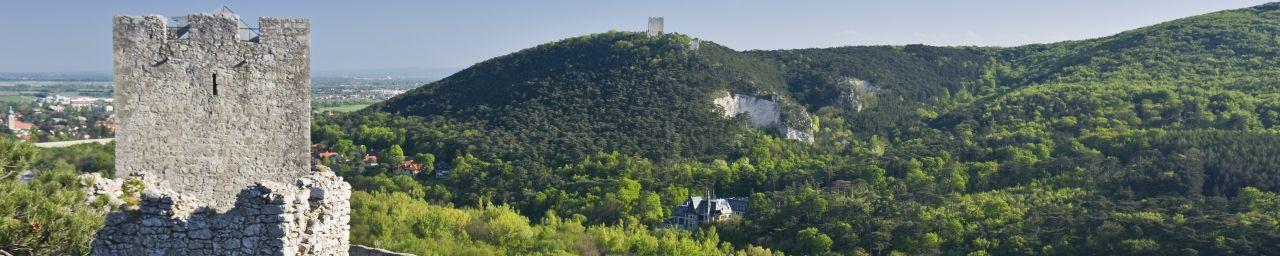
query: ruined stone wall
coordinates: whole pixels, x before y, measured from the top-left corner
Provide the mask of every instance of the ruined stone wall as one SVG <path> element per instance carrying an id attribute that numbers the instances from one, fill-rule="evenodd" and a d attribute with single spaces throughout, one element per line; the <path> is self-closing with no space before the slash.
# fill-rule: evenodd
<path id="1" fill-rule="evenodd" d="M 144 176 L 150 187 L 163 187 L 200 200 L 215 209 L 231 208 L 241 189 L 260 181 L 289 182 L 309 173 L 310 114 L 309 85 L 309 21 L 304 19 L 260 18 L 261 35 L 257 38 L 240 38 L 239 17 L 232 14 L 194 14 L 189 16 L 189 28 L 167 28 L 163 16 L 118 16 L 114 18 L 114 73 L 117 127 L 116 170 L 123 177 Z"/>
<path id="2" fill-rule="evenodd" d="M 92 244 L 94 255 L 346 255 L 349 249 L 348 233 L 350 186 L 331 172 L 316 172 L 290 183 L 264 182 L 247 187 L 235 197 L 235 206 L 226 212 L 218 213 L 202 207 L 198 200 L 167 189 L 147 189 L 142 195 L 142 204 L 139 209 L 114 212 L 107 215 L 105 226 L 100 230 Z"/>

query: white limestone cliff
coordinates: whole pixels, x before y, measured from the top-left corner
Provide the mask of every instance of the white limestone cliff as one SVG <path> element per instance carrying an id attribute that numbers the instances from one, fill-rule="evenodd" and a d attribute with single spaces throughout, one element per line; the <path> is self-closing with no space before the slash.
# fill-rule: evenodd
<path id="1" fill-rule="evenodd" d="M 741 94 L 735 94 L 731 93 L 723 97 L 713 99 L 713 102 L 724 110 L 724 114 L 726 118 L 731 118 L 741 114 L 747 114 L 750 119 L 750 123 L 753 127 L 760 128 L 772 128 L 777 130 L 785 139 L 798 140 L 812 143 L 814 140 L 811 127 L 791 127 L 787 125 L 783 117 L 783 110 L 776 97 L 764 98 Z M 809 118 L 807 113 L 800 112 L 804 115 L 796 118 Z M 805 120 L 799 123 L 810 123 Z"/>

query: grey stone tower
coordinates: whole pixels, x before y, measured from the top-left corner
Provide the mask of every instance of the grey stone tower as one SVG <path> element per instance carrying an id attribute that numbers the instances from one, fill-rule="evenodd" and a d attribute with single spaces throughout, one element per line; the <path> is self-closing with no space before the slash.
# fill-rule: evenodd
<path id="1" fill-rule="evenodd" d="M 120 177 L 141 176 L 149 185 L 167 188 L 206 203 L 208 207 L 221 210 L 232 207 L 240 190 L 263 181 L 290 183 L 310 173 L 309 21 L 304 19 L 260 18 L 260 30 L 248 29 L 236 14 L 221 11 L 213 14 L 195 14 L 179 18 L 175 26 L 167 26 L 163 16 L 114 16 L 114 81 L 118 123 L 115 167 Z"/>
<path id="2" fill-rule="evenodd" d="M 652 36 L 660 35 L 664 33 L 664 21 L 663 17 L 649 17 L 647 35 Z"/>

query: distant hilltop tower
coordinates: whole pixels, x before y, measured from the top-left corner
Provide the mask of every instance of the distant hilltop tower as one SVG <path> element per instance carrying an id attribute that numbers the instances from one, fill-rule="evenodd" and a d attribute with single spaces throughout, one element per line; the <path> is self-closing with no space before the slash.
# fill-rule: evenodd
<path id="1" fill-rule="evenodd" d="M 248 28 L 239 17 L 224 7 L 215 13 L 204 13 L 175 18 L 176 24 L 168 26 L 163 16 L 115 16 L 114 21 L 114 81 L 118 123 L 115 167 L 120 177 L 143 176 L 145 181 L 194 197 L 220 210 L 231 207 L 239 191 L 260 181 L 290 182 L 310 173 L 309 21 L 304 19 L 260 18 L 260 29 Z"/>
<path id="2" fill-rule="evenodd" d="M 664 33 L 664 21 L 663 17 L 649 17 L 648 22 L 648 26 L 647 35 L 652 36 L 660 35 Z"/>

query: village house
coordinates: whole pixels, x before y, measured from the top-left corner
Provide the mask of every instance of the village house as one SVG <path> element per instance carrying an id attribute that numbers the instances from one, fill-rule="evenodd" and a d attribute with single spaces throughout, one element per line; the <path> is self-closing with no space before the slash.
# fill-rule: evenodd
<path id="1" fill-rule="evenodd" d="M 393 166 L 393 171 L 398 174 L 415 175 L 421 171 L 422 167 L 422 163 L 415 163 L 414 160 L 405 160 L 403 163 L 397 164 Z"/>
<path id="2" fill-rule="evenodd" d="M 446 162 L 442 162 L 435 165 L 434 174 L 434 178 L 439 179 L 446 179 L 451 171 L 451 167 L 450 163 Z"/>
<path id="3" fill-rule="evenodd" d="M 712 196 L 705 197 L 691 197 L 682 204 L 676 207 L 673 212 L 673 216 L 669 224 L 676 227 L 685 228 L 694 228 L 704 223 L 719 221 L 726 219 L 733 215 L 743 215 L 747 212 L 749 202 L 747 198 L 716 198 Z"/>
<path id="4" fill-rule="evenodd" d="M 95 121 L 95 125 L 104 127 L 105 128 L 109 131 L 114 132 L 116 127 L 114 121 L 107 119 L 109 120 L 101 120 Z"/>

